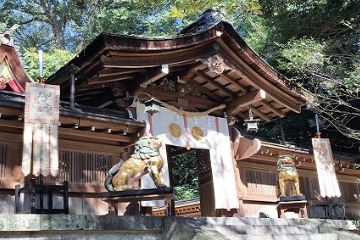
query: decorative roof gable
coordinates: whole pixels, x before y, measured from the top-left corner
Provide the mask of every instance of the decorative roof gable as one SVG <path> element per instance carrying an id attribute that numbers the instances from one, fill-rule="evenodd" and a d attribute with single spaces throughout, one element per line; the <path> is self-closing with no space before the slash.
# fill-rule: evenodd
<path id="1" fill-rule="evenodd" d="M 33 81 L 24 70 L 19 56 L 14 47 L 9 45 L 4 44 L 0 44 L 0 90 L 6 90 L 11 91 L 19 93 L 24 93 L 25 87 L 26 82 L 33 82 Z"/>

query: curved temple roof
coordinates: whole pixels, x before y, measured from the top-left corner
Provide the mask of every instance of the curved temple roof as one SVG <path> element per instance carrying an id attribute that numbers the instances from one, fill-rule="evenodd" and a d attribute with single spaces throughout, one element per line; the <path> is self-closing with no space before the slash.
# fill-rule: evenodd
<path id="1" fill-rule="evenodd" d="M 24 93 L 25 87 L 26 82 L 31 82 L 33 81 L 24 70 L 20 59 L 14 47 L 10 45 L 0 43 L 0 89 L 3 89 L 20 93 Z"/>
<path id="2" fill-rule="evenodd" d="M 70 96 L 69 74 L 68 69 L 72 66 L 76 66 L 76 103 L 106 108 L 126 107 L 130 105 L 134 96 L 143 100 L 147 99 L 150 95 L 162 101 L 189 111 L 204 111 L 222 104 L 226 104 L 225 112 L 229 116 L 234 116 L 240 121 L 249 117 L 248 113 L 250 107 L 255 118 L 259 118 L 264 121 L 269 121 L 274 117 L 283 117 L 286 112 L 291 111 L 299 113 L 306 101 L 286 79 L 278 73 L 254 52 L 244 41 L 230 24 L 226 22 L 221 22 L 211 27 L 193 34 L 189 33 L 171 38 L 139 38 L 101 34 L 71 61 L 48 79 L 47 83 L 61 85 L 63 100 L 68 100 Z M 214 115 L 223 115 L 222 111 L 216 111 Z"/>

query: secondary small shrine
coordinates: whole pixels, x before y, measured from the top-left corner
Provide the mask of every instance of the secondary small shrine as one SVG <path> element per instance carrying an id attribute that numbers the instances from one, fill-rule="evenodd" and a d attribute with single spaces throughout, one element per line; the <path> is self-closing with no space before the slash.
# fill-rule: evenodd
<path id="1" fill-rule="evenodd" d="M 271 143 L 245 137 L 238 132 L 247 123 L 271 121 L 283 117 L 290 111 L 299 113 L 307 101 L 290 83 L 263 60 L 249 47 L 230 24 L 219 20 L 215 14 L 212 22 L 195 22 L 174 37 L 160 38 L 146 38 L 100 34 L 72 60 L 47 79 L 46 84 L 59 86 L 60 92 L 58 132 L 59 172 L 57 176 L 44 176 L 43 183 L 58 185 L 64 181 L 68 181 L 69 201 L 69 214 L 110 214 L 116 208 L 118 214 L 146 213 L 151 214 L 154 206 L 161 207 L 159 202 L 143 202 L 134 209 L 123 203 L 110 203 L 102 201 L 100 193 L 105 192 L 106 175 L 116 163 L 130 159 L 136 142 L 145 134 L 147 125 L 151 134 L 162 142 L 159 152 L 164 162 L 162 169 L 165 185 L 172 188 L 172 157 L 192 151 L 196 153 L 200 198 L 197 208 L 202 216 L 263 216 L 278 217 L 276 206 L 279 201 L 277 193 L 277 162 L 280 155 L 291 155 L 298 170 L 300 190 L 307 198 L 309 217 L 321 217 L 322 208 L 315 163 L 311 150 Z M 24 73 L 13 46 L 0 44 L 0 62 L 10 78 L 0 78 L 3 88 L 0 92 L 0 141 L 2 158 L 0 164 L 0 192 L 7 214 L 13 211 L 12 195 L 16 185 L 29 183 L 32 176 L 21 174 L 24 119 L 25 82 L 33 82 Z M 359 195 L 356 180 L 360 175 L 355 169 L 355 159 L 334 155 L 336 173 L 345 201 L 351 205 L 347 210 L 351 214 L 358 215 L 356 199 Z M 154 183 L 150 176 L 143 176 L 140 186 L 145 189 L 154 187 Z M 27 200 L 23 195 L 20 199 L 25 209 Z M 54 206 L 62 204 L 55 195 Z M 257 125 L 247 125 L 254 130 Z M 209 10 L 203 14 L 214 14 Z"/>

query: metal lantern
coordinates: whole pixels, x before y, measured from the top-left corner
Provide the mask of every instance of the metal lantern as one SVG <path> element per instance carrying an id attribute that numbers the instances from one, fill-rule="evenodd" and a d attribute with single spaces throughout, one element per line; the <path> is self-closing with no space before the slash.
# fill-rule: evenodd
<path id="1" fill-rule="evenodd" d="M 260 119 L 253 119 L 252 110 L 251 112 L 251 107 L 249 107 L 249 119 L 245 119 L 244 122 L 246 123 L 244 123 L 247 127 L 247 131 L 253 131 L 257 132 L 258 128 L 258 121 L 259 123 Z"/>
<path id="2" fill-rule="evenodd" d="M 155 99 L 151 98 L 151 99 L 145 102 L 145 112 L 150 113 L 152 115 L 159 112 L 159 108 L 158 103 Z"/>

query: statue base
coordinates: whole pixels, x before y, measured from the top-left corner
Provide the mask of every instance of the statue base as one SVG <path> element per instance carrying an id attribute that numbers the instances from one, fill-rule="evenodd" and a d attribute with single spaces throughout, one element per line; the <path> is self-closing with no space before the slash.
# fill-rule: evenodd
<path id="1" fill-rule="evenodd" d="M 297 199 L 304 195 L 300 195 L 302 196 L 285 196 L 286 200 L 290 201 L 280 201 L 277 206 L 278 216 L 280 218 L 308 218 L 307 207 L 306 209 L 307 201 L 305 200 L 295 200 L 293 201 L 289 200 L 292 197 L 297 197 Z"/>
<path id="2" fill-rule="evenodd" d="M 300 201 L 304 201 L 306 200 L 305 195 L 300 195 L 296 196 L 280 196 L 280 202 L 285 202 Z"/>
<path id="3" fill-rule="evenodd" d="M 101 193 L 102 201 L 109 203 L 113 210 L 117 216 L 117 204 L 123 202 L 137 203 L 138 206 L 141 201 L 160 200 L 165 200 L 165 214 L 168 216 L 175 216 L 175 205 L 174 200 L 176 197 L 176 190 L 172 187 L 162 187 L 164 188 L 140 189 L 135 190 L 133 189 L 121 191 L 105 192 Z M 136 212 L 138 211 L 133 211 Z"/>

